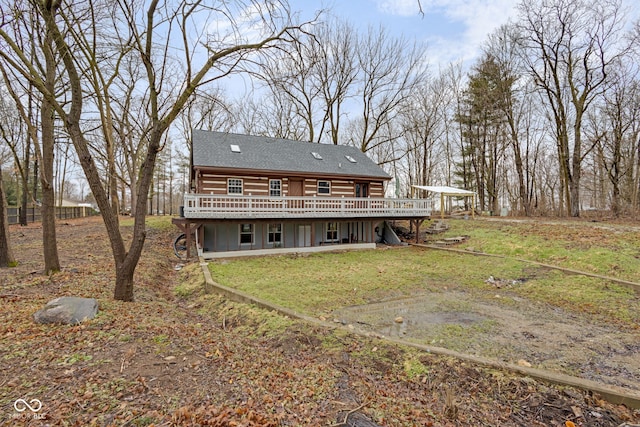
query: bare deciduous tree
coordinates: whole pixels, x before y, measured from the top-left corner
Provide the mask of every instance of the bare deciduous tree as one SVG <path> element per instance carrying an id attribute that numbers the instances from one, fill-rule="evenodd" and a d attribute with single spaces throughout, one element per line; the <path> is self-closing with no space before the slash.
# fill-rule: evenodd
<path id="1" fill-rule="evenodd" d="M 302 140 L 316 143 L 321 136 L 321 132 L 316 136 L 316 120 L 321 107 L 321 89 L 318 83 L 316 69 L 318 65 L 318 43 L 313 36 L 308 36 L 305 40 L 292 45 L 292 49 L 285 51 L 280 51 L 272 57 L 265 58 L 265 62 L 261 64 L 259 76 L 268 86 L 272 94 L 271 99 L 275 101 L 274 106 L 282 111 L 287 111 L 281 108 L 283 104 L 291 108 L 292 115 L 304 123 L 307 134 Z"/>
<path id="2" fill-rule="evenodd" d="M 284 51 L 275 56 L 268 58 L 261 66 L 257 78 L 265 83 L 271 95 L 263 97 L 264 101 L 253 106 L 257 111 L 248 113 L 260 115 L 266 111 L 277 120 L 264 122 L 270 136 L 279 136 L 288 135 L 302 141 L 339 143 L 339 132 L 341 120 L 344 116 L 343 106 L 347 98 L 353 95 L 350 91 L 357 74 L 355 63 L 357 38 L 352 27 L 346 22 L 335 19 L 314 26 L 314 34 L 307 35 L 289 51 Z M 279 127 L 271 126 L 275 122 Z"/>
<path id="3" fill-rule="evenodd" d="M 406 145 L 409 181 L 415 184 L 424 185 L 429 185 L 433 183 L 437 165 L 446 160 L 444 152 L 444 139 L 446 128 L 447 112 L 446 108 L 451 95 L 445 76 L 441 74 L 434 77 L 425 78 L 410 95 L 406 101 L 401 113 L 403 130 L 402 135 Z"/>
<path id="4" fill-rule="evenodd" d="M 33 144 L 40 169 L 39 174 L 42 197 L 40 203 L 43 236 L 44 270 L 46 275 L 60 270 L 60 265 L 57 247 L 55 221 L 54 155 L 56 135 L 56 113 L 54 103 L 63 104 L 59 98 L 60 84 L 59 57 L 55 51 L 53 39 L 35 13 L 29 10 L 29 5 L 18 1 L 5 17 L 7 21 L 3 27 L 9 29 L 14 38 L 8 39 L 3 30 L 2 36 L 10 47 L 8 51 L 2 54 L 3 75 L 9 93 L 13 98 L 22 119 L 28 130 L 27 136 Z M 32 88 L 30 77 L 37 79 L 43 88 L 51 94 L 50 98 L 42 97 L 33 103 L 34 94 L 29 92 Z M 30 61 L 29 78 L 14 69 L 20 61 Z M 22 104 L 23 96 L 29 99 L 29 107 L 39 103 L 39 121 L 31 108 L 26 110 Z M 21 52 L 17 57 L 10 56 L 11 50 Z M 44 63 L 40 60 L 44 57 Z M 17 78 L 12 79 L 10 75 Z"/>
<path id="5" fill-rule="evenodd" d="M 515 27 L 510 25 L 506 25 L 497 29 L 494 33 L 490 35 L 484 51 L 486 55 L 492 58 L 496 66 L 494 70 L 498 75 L 494 81 L 497 86 L 495 93 L 499 98 L 498 107 L 503 112 L 503 119 L 506 126 L 507 142 L 513 153 L 513 162 L 516 171 L 517 185 L 517 203 L 528 217 L 532 214 L 531 173 L 529 173 L 527 161 L 528 147 L 523 152 L 522 141 L 521 132 L 527 128 L 523 125 L 525 119 L 524 115 L 533 111 L 527 107 L 529 102 L 525 77 L 522 73 L 524 69 L 520 61 L 518 40 L 520 36 Z"/>
<path id="6" fill-rule="evenodd" d="M 602 105 L 589 116 L 591 124 L 588 131 L 592 132 L 591 138 L 596 141 L 596 147 L 599 161 L 606 175 L 606 179 L 611 187 L 610 203 L 612 214 L 616 217 L 620 216 L 623 210 L 628 210 L 632 205 L 632 199 L 635 188 L 632 177 L 638 155 L 636 143 L 640 134 L 637 123 L 640 113 L 640 86 L 633 69 L 630 67 L 616 71 L 616 77 L 612 85 L 604 95 Z M 604 195 L 606 191 L 603 187 L 600 191 Z"/>
<path id="7" fill-rule="evenodd" d="M 134 297 L 134 274 L 145 240 L 145 209 L 158 153 L 161 149 L 167 131 L 200 86 L 227 75 L 235 70 L 255 52 L 293 41 L 300 26 L 290 24 L 287 5 L 278 1 L 223 1 L 212 4 L 201 1 L 191 2 L 161 3 L 156 0 L 144 4 L 119 1 L 110 27 L 112 42 L 104 47 L 113 49 L 117 57 L 122 51 L 139 59 L 144 70 L 144 79 L 141 83 L 145 101 L 146 123 L 139 137 L 146 145 L 139 172 L 132 239 L 128 249 L 119 228 L 118 212 L 110 200 L 111 192 L 109 187 L 105 188 L 89 142 L 89 134 L 84 126 L 87 111 L 86 96 L 107 90 L 105 99 L 122 95 L 109 90 L 104 81 L 92 81 L 97 77 L 89 71 L 97 66 L 94 44 L 85 49 L 72 49 L 72 45 L 98 29 L 93 23 L 93 15 L 80 10 L 86 6 L 56 1 L 36 1 L 37 10 L 54 42 L 55 50 L 63 60 L 66 79 L 70 88 L 70 104 L 66 109 L 61 105 L 42 79 L 33 72 L 33 63 L 21 53 L 4 28 L 0 28 L 0 36 L 4 42 L 2 57 L 11 60 L 12 65 L 40 91 L 61 118 L 73 143 L 93 195 L 100 210 L 108 234 L 115 263 L 116 277 L 114 296 L 117 300 L 131 301 Z M 226 23 L 227 34 L 209 33 L 210 27 L 202 26 L 194 42 L 188 31 L 199 22 L 210 22 L 215 19 Z M 234 16 L 251 18 L 253 26 L 242 29 Z M 254 40 L 245 39 L 247 34 L 254 35 Z M 204 47 L 206 52 L 197 52 L 198 47 Z M 97 5 L 89 4 L 89 8 L 92 12 Z"/>
<path id="8" fill-rule="evenodd" d="M 621 30 L 622 15 L 621 2 L 617 0 L 604 0 L 597 2 L 578 0 L 534 0 L 519 3 L 522 38 L 526 52 L 525 58 L 530 72 L 547 101 L 548 112 L 554 127 L 560 173 L 568 213 L 574 217 L 580 215 L 580 187 L 583 158 L 593 148 L 593 144 L 586 145 L 582 134 L 584 116 L 609 82 L 608 77 L 609 70 L 629 51 L 629 45 L 623 45 Z"/>
<path id="9" fill-rule="evenodd" d="M 324 128 L 329 127 L 330 142 L 336 145 L 340 143 L 340 126 L 345 114 L 345 103 L 353 95 L 351 91 L 358 72 L 356 65 L 356 50 L 357 39 L 354 29 L 349 23 L 339 20 L 335 20 L 318 28 L 317 36 L 320 43 L 318 52 L 320 56 L 317 66 L 318 79 L 324 102 L 324 116 L 322 120 L 322 128 L 319 134 L 324 135 Z"/>
<path id="10" fill-rule="evenodd" d="M 0 142 L 8 147 L 13 156 L 13 165 L 19 176 L 21 182 L 21 186 L 19 218 L 18 218 L 20 225 L 27 226 L 27 209 L 30 198 L 29 187 L 29 174 L 31 158 L 31 140 L 26 123 L 20 116 L 24 111 L 21 105 L 15 103 L 16 96 L 11 95 L 12 91 L 10 83 L 11 79 L 7 74 L 5 69 L 0 64 L 0 72 L 3 76 L 4 86 L 8 96 L 4 97 L 0 102 L 0 113 L 4 119 L 0 122 Z M 28 97 L 30 103 L 33 97 Z M 10 98 L 13 102 L 9 103 Z"/>
<path id="11" fill-rule="evenodd" d="M 402 38 L 391 37 L 386 29 L 380 27 L 377 29 L 369 28 L 367 34 L 360 42 L 357 49 L 357 63 L 359 70 L 356 89 L 359 95 L 360 116 L 352 127 L 354 131 L 351 136 L 351 142 L 364 152 L 373 150 L 380 145 L 390 143 L 398 135 L 389 135 L 384 132 L 399 114 L 401 105 L 418 83 L 424 78 L 427 68 L 426 58 L 423 47 Z M 393 157 L 385 159 L 377 159 L 379 163 L 392 161 Z"/>
<path id="12" fill-rule="evenodd" d="M 2 173 L 2 169 L 0 167 L 0 210 L 1 208 L 0 217 L 0 268 L 8 267 L 12 265 L 15 261 L 11 247 L 10 240 L 8 223 L 7 212 L 7 202 L 5 194 L 3 181 L 1 177 Z"/>
<path id="13" fill-rule="evenodd" d="M 4 149 L 0 149 L 0 268 L 10 267 L 15 261 L 11 247 L 9 231 L 9 226 L 7 214 L 7 199 L 4 188 L 2 168 L 8 156 L 4 155 Z M 2 121 L 0 121 L 0 142 L 7 143 L 8 148 L 15 144 L 13 130 L 11 127 L 16 123 L 9 123 L 7 127 L 7 122 L 11 122 L 12 115 L 9 111 L 4 99 L 0 99 L 0 113 L 4 116 Z"/>

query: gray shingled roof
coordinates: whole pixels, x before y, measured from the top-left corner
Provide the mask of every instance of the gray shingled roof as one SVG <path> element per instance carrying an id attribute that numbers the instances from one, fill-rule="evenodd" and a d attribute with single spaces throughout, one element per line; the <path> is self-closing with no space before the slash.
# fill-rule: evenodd
<path id="1" fill-rule="evenodd" d="M 389 175 L 363 153 L 355 147 L 301 142 L 283 139 L 244 135 L 202 130 L 192 130 L 192 159 L 194 167 L 231 168 L 249 169 L 309 174 L 351 176 L 390 179 Z M 321 161 L 313 157 L 312 152 L 318 153 L 322 157 Z M 237 145 L 240 152 L 233 152 L 230 145 Z M 351 162 L 346 156 L 353 158 L 356 162 Z"/>

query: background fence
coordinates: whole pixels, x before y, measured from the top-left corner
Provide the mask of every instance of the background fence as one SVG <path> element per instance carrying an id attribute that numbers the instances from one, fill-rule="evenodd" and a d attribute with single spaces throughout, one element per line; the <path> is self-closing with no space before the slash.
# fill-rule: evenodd
<path id="1" fill-rule="evenodd" d="M 93 208 L 82 206 L 80 207 L 56 207 L 56 218 L 61 219 L 69 219 L 78 218 L 96 215 L 99 214 Z M 39 222 L 41 221 L 41 212 L 39 207 L 27 207 L 26 217 L 28 223 Z M 17 207 L 9 207 L 7 210 L 9 224 L 18 224 L 19 222 L 21 208 Z"/>

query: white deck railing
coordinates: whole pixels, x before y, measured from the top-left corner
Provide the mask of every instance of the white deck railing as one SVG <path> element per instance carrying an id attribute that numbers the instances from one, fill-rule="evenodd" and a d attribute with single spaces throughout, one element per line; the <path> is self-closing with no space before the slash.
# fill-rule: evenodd
<path id="1" fill-rule="evenodd" d="M 189 218 L 209 218 L 216 219 L 249 218 L 263 219 L 276 218 L 336 218 L 381 217 L 388 218 L 399 217 L 429 217 L 431 212 L 431 199 L 360 198 L 330 197 L 268 197 L 191 194 L 184 194 L 184 217 Z"/>

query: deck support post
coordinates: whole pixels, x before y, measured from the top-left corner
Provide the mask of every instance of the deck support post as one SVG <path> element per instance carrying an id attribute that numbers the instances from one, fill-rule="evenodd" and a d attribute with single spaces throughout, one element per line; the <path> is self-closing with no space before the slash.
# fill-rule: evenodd
<path id="1" fill-rule="evenodd" d="M 173 218 L 172 223 L 178 227 L 182 233 L 184 233 L 186 237 L 186 244 L 187 246 L 186 251 L 186 255 L 188 259 L 191 255 L 190 252 L 195 234 L 196 230 L 201 226 L 201 222 L 192 222 L 188 219 L 184 218 Z"/>
<path id="2" fill-rule="evenodd" d="M 411 220 L 411 222 L 415 224 L 416 230 L 416 237 L 415 242 L 418 243 L 419 243 L 420 228 L 425 219 L 423 218 L 421 219 Z"/>

